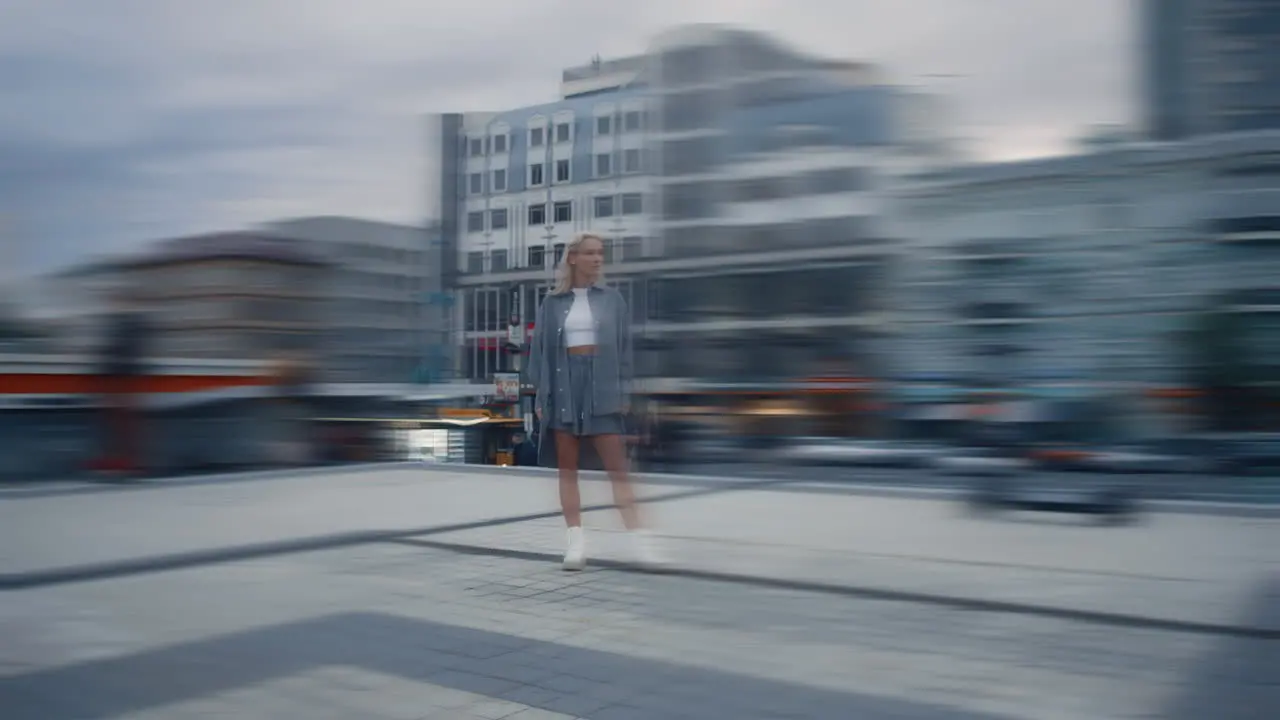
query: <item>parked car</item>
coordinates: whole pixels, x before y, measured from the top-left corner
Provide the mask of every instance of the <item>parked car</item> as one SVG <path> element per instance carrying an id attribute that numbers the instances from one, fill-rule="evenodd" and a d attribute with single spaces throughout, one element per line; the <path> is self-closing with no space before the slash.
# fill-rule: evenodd
<path id="1" fill-rule="evenodd" d="M 803 464 L 845 466 L 916 468 L 932 466 L 936 458 L 945 452 L 942 448 L 925 444 L 901 441 L 859 440 L 819 437 L 801 437 L 779 449 L 778 456 L 781 460 Z"/>
<path id="2" fill-rule="evenodd" d="M 955 448 L 934 458 L 933 467 L 940 472 L 950 475 L 977 476 L 1004 476 L 1026 471 L 1030 466 L 1026 459 L 982 448 Z"/>
<path id="3" fill-rule="evenodd" d="M 1280 433 L 1238 433 L 1219 437 L 1218 463 L 1221 470 L 1227 473 L 1239 475 L 1280 471 Z"/>

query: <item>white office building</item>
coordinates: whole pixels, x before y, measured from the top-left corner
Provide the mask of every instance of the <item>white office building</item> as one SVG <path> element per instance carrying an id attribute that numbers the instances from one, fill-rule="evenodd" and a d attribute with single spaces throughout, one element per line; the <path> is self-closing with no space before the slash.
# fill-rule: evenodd
<path id="1" fill-rule="evenodd" d="M 1185 143 L 1119 143 L 1069 157 L 967 167 L 902 184 L 895 202 L 895 223 L 906 249 L 892 285 L 896 315 L 895 365 L 907 372 L 979 384 L 1033 385 L 1067 381 L 1175 388 L 1188 382 L 1188 331 L 1203 313 L 1220 310 L 1238 314 L 1249 336 L 1239 350 L 1260 363 L 1276 365 L 1280 345 L 1280 131 L 1202 137 Z"/>
<path id="2" fill-rule="evenodd" d="M 646 375 L 688 375 L 713 367 L 762 375 L 830 350 L 833 328 L 850 328 L 870 321 L 872 279 L 885 253 L 887 237 L 880 225 L 887 183 L 898 174 L 917 171 L 948 161 L 950 147 L 929 120 L 927 97 L 887 84 L 872 65 L 804 56 L 761 34 L 716 26 L 691 26 L 656 38 L 647 54 L 565 70 L 562 99 L 547 105 L 496 113 L 439 115 L 435 129 L 441 146 L 440 209 L 445 254 L 457 264 L 448 275 L 460 301 L 455 309 L 459 369 L 464 375 L 482 380 L 512 364 L 502 341 L 512 315 L 529 325 L 566 239 L 586 229 L 607 237 L 611 280 L 630 301 L 639 334 L 638 369 Z"/>

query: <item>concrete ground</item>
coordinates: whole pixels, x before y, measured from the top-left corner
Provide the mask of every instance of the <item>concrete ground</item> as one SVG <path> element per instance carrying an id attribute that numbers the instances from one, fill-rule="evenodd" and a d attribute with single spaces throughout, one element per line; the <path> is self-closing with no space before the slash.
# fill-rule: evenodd
<path id="1" fill-rule="evenodd" d="M 1151 513 L 1133 527 L 1102 527 L 1068 517 L 1015 515 L 975 519 L 948 498 L 879 496 L 799 479 L 669 479 L 642 488 L 648 511 L 676 565 L 660 576 L 630 568 L 615 513 L 602 507 L 585 516 L 593 565 L 578 575 L 557 569 L 564 528 L 557 517 L 554 478 L 523 473 L 401 466 L 276 473 L 137 486 L 67 486 L 0 494 L 0 718 L 594 718 L 1267 718 L 1280 716 L 1280 519 L 1216 513 Z M 608 503 L 607 483 L 583 481 L 586 503 Z"/>

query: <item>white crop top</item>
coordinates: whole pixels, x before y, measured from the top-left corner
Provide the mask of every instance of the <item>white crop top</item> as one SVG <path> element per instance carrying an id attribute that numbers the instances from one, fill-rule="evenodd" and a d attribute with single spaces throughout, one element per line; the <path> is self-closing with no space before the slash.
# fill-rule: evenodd
<path id="1" fill-rule="evenodd" d="M 566 347 L 590 346 L 596 344 L 594 320 L 587 296 L 588 288 L 573 288 L 574 300 L 564 322 Z"/>

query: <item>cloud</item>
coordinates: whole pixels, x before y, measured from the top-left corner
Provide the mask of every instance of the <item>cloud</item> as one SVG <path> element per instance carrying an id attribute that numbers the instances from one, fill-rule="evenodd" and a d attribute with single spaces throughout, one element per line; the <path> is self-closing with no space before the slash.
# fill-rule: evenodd
<path id="1" fill-rule="evenodd" d="M 1051 153 L 1088 124 L 1129 118 L 1132 20 L 1115 0 L 868 0 L 834 4 L 820 0 L 588 0 L 425 2 L 418 0 L 182 0 L 10 0 L 0 8 L 0 215 L 7 219 L 0 242 L 19 243 L 26 268 L 38 269 L 168 235 L 234 227 L 294 214 L 347 214 L 416 223 L 427 206 L 422 112 L 501 109 L 548 101 L 555 96 L 560 69 L 589 59 L 642 52 L 655 33 L 684 22 L 727 22 L 763 30 L 813 54 L 881 61 L 896 79 L 955 93 L 954 109 L 963 131 L 990 157 Z"/>

